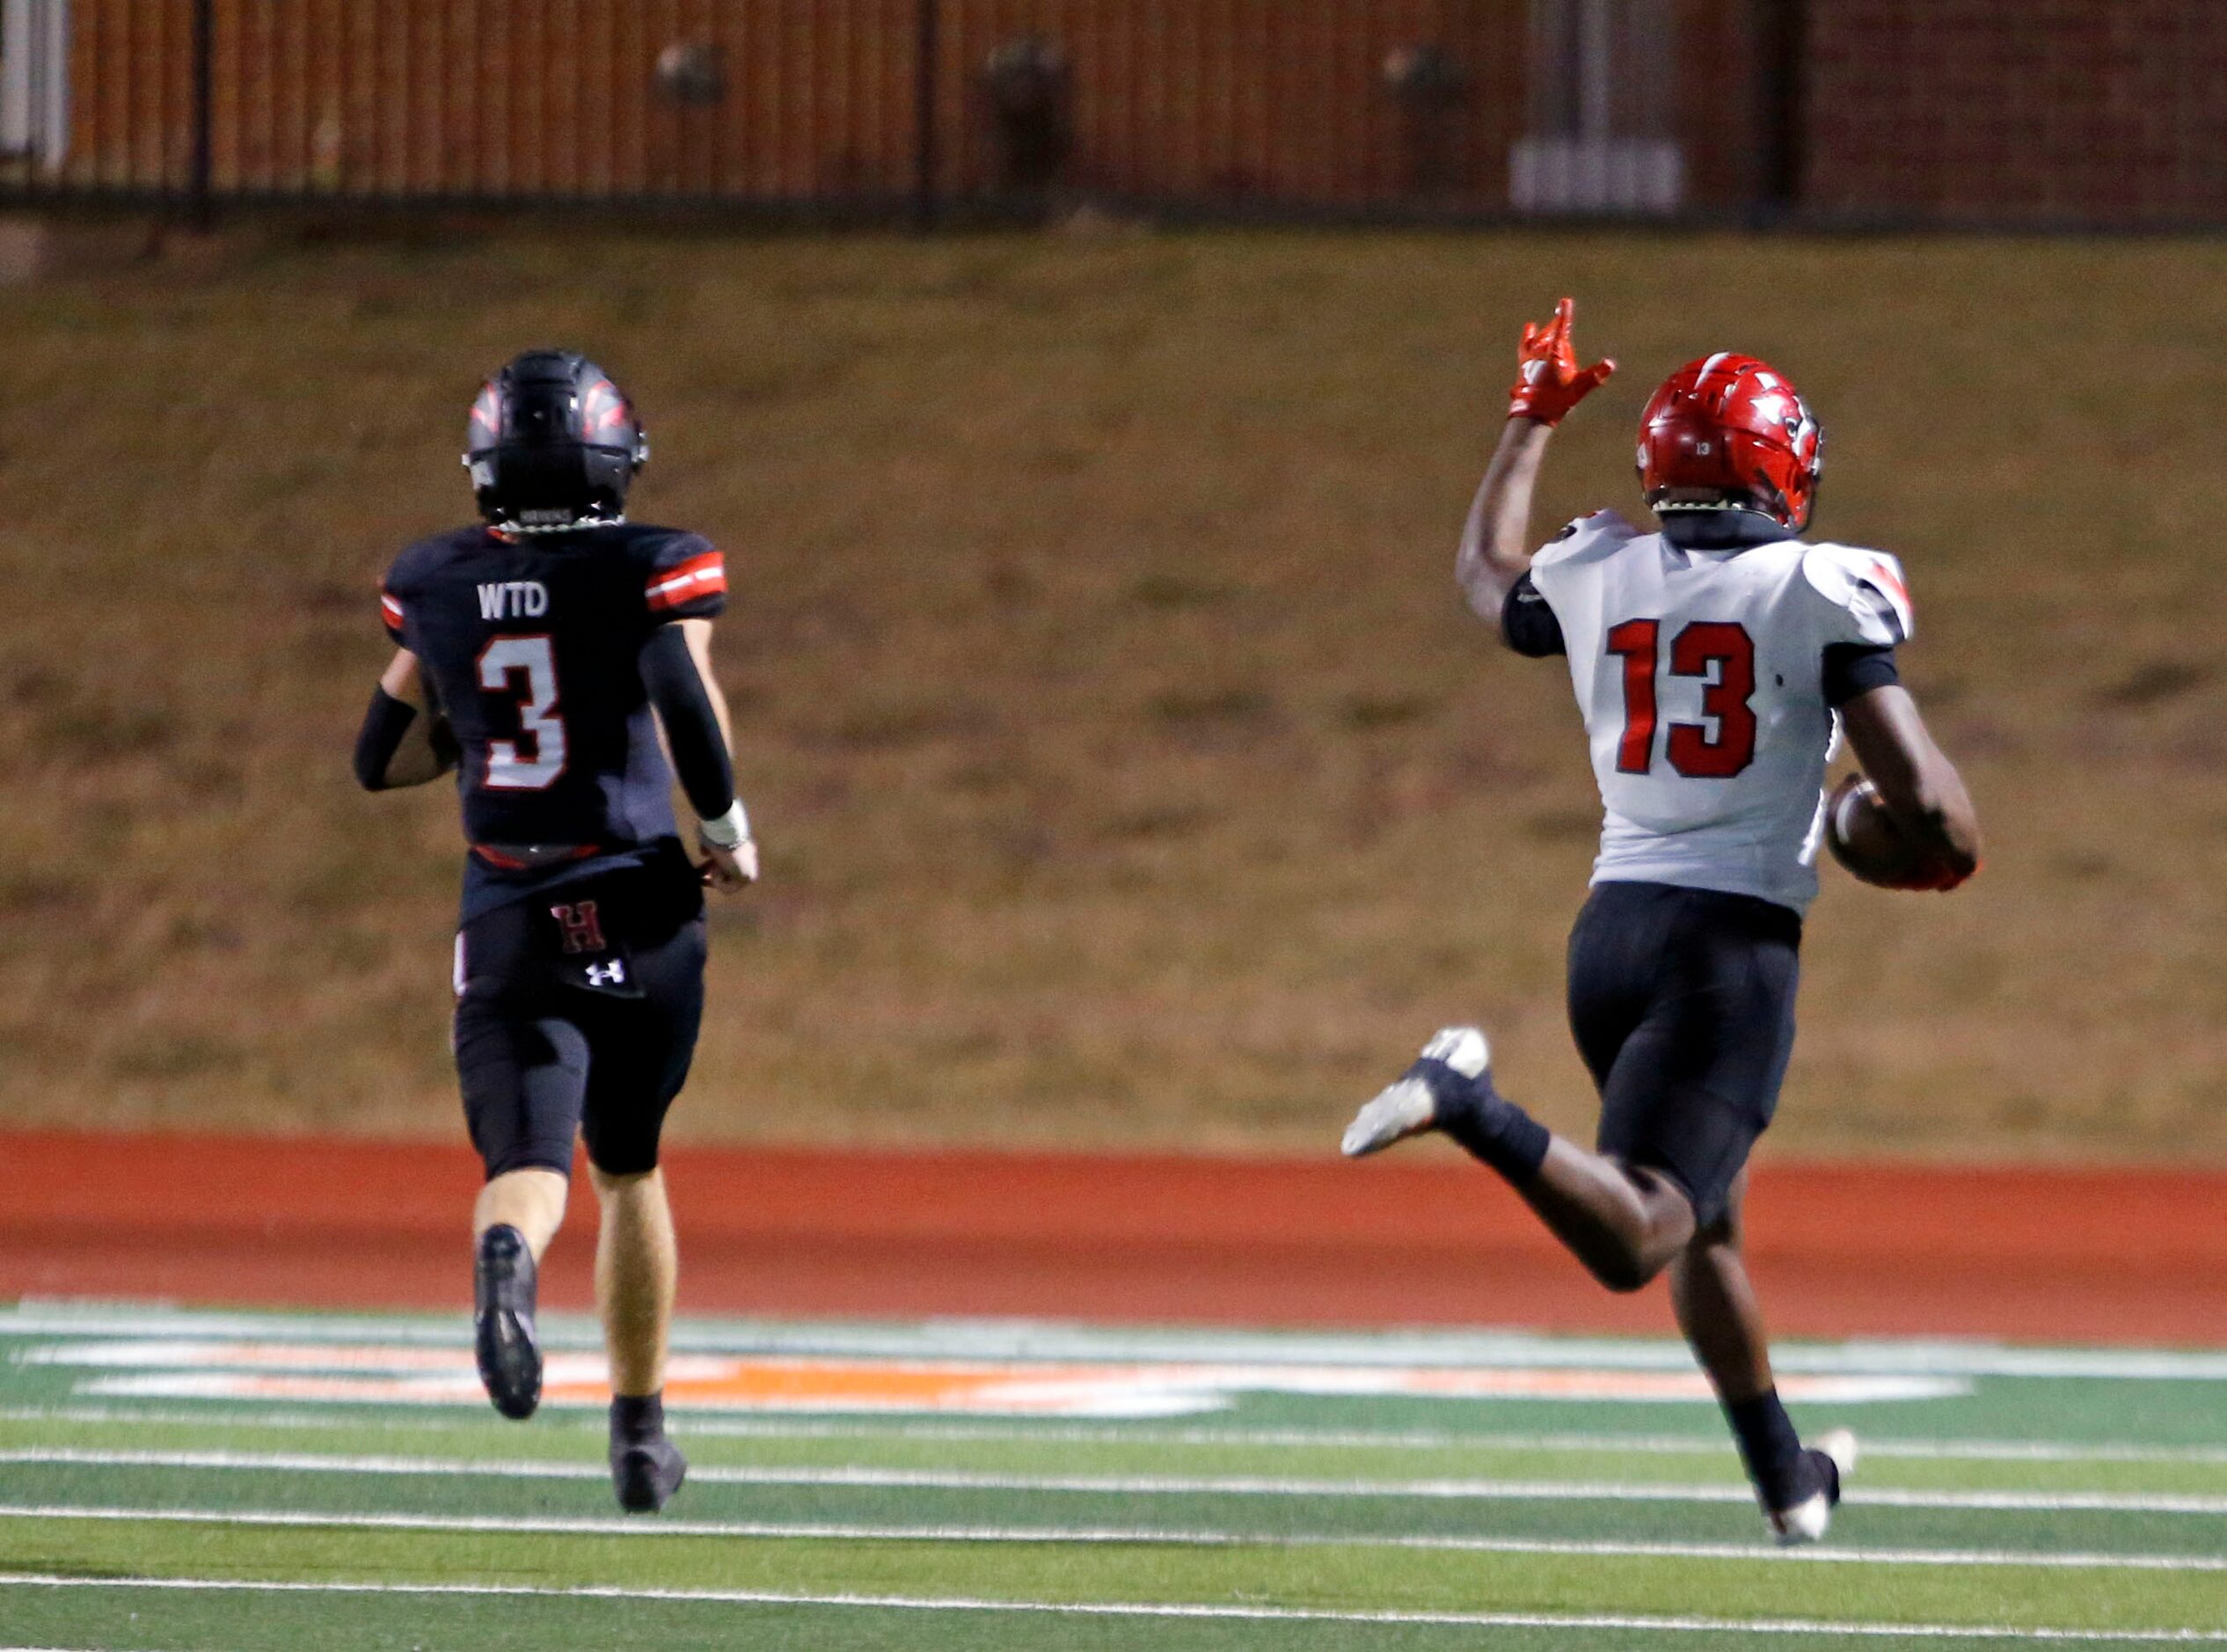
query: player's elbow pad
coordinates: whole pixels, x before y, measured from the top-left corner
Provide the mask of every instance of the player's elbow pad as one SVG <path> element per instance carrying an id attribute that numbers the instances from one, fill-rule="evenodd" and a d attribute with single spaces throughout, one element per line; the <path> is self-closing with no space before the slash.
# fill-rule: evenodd
<path id="1" fill-rule="evenodd" d="M 375 689 L 354 748 L 354 764 L 355 776 L 362 788 L 374 792 L 388 788 L 387 770 L 418 713 L 414 707 L 388 693 L 383 686 Z"/>
<path id="2" fill-rule="evenodd" d="M 715 820 L 725 815 L 735 801 L 733 767 L 723 734 L 697 667 L 679 625 L 668 625 L 654 632 L 639 654 L 639 663 L 645 688 L 664 728 L 677 777 L 690 806 L 701 820 Z"/>

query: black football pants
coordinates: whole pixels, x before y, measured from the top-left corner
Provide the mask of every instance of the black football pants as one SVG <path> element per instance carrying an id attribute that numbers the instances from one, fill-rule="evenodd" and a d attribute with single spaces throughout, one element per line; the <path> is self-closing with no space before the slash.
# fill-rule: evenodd
<path id="1" fill-rule="evenodd" d="M 1574 926 L 1569 947 L 1568 1012 L 1575 1039 L 1603 1098 L 1598 1151 L 1628 1163 L 1662 1173 L 1684 1189 L 1704 1230 L 1723 1218 L 1732 1185 L 1774 1112 L 1793 1044 L 1801 918 L 1791 909 L 1750 896 L 1649 883 L 1610 881 L 1596 884 Z"/>
<path id="2" fill-rule="evenodd" d="M 610 1175 L 640 1173 L 656 1166 L 663 1118 L 687 1078 L 702 1019 L 706 941 L 700 888 L 678 886 L 669 866 L 655 863 L 550 888 L 475 917 L 461 932 L 454 1045 L 468 1127 L 489 1178 L 525 1167 L 570 1173 L 575 1134 L 584 1137 L 590 1164 Z"/>

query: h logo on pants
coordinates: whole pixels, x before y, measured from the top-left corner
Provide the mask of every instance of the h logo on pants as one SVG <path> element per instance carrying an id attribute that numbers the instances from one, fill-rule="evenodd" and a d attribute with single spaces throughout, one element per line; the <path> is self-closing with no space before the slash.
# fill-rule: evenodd
<path id="1" fill-rule="evenodd" d="M 573 904 L 554 904 L 549 909 L 563 932 L 563 950 L 569 954 L 607 951 L 607 944 L 601 929 L 597 902 L 588 899 Z"/>

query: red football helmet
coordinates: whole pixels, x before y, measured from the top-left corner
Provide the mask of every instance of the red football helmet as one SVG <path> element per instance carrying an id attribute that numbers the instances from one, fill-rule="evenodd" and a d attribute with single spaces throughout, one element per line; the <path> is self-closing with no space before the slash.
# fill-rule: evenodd
<path id="1" fill-rule="evenodd" d="M 1730 508 L 1756 511 L 1799 533 L 1808 523 L 1822 469 L 1822 430 L 1795 387 L 1761 360 L 1722 351 L 1683 366 L 1657 390 L 1643 413 L 1637 463 L 1647 503 L 1657 512 Z"/>

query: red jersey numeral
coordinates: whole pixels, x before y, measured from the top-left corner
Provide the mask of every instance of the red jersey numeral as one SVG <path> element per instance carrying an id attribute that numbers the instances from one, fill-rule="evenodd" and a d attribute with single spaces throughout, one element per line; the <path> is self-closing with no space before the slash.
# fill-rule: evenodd
<path id="1" fill-rule="evenodd" d="M 1644 774 L 1651 769 L 1657 717 L 1655 683 L 1660 623 L 1653 619 L 1634 619 L 1619 624 L 1607 633 L 1607 651 L 1624 657 L 1623 680 L 1626 720 L 1619 746 L 1617 767 L 1621 772 Z"/>
<path id="2" fill-rule="evenodd" d="M 1703 713 L 1714 723 L 1673 723 L 1664 745 L 1670 767 L 1683 777 L 1705 779 L 1733 778 L 1754 761 L 1759 725 L 1751 703 L 1757 685 L 1754 642 L 1743 626 L 1736 623 L 1696 621 L 1681 630 L 1672 642 L 1668 667 L 1671 675 L 1704 680 Z M 1622 657 L 1625 720 L 1618 752 L 1618 771 L 1638 774 L 1650 772 L 1659 711 L 1655 676 L 1659 666 L 1660 621 L 1637 618 L 1618 625 L 1607 633 L 1607 652 Z"/>
<path id="3" fill-rule="evenodd" d="M 1674 675 L 1704 679 L 1703 712 L 1716 726 L 1713 738 L 1706 724 L 1672 724 L 1667 742 L 1667 754 L 1673 767 L 1683 776 L 1698 778 L 1730 778 L 1742 772 L 1755 759 L 1758 725 L 1751 703 L 1756 686 L 1754 643 L 1743 626 L 1734 622 L 1694 622 L 1680 632 L 1671 646 L 1670 669 Z"/>

